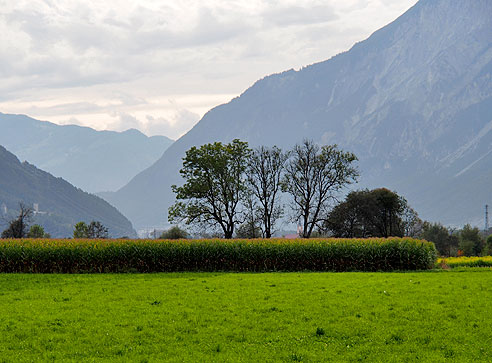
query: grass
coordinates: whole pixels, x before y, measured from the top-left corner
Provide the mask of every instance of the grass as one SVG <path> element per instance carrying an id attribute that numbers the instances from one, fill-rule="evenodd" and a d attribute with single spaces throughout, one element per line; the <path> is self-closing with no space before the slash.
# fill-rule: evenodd
<path id="1" fill-rule="evenodd" d="M 190 362 L 340 362 L 489 362 L 492 355 L 492 271 L 488 269 L 461 272 L 373 273 L 272 273 L 256 274 L 208 273 L 66 275 L 16 274 L 0 274 L 0 362 L 45 361 L 120 361 L 143 362 L 167 361 Z"/>

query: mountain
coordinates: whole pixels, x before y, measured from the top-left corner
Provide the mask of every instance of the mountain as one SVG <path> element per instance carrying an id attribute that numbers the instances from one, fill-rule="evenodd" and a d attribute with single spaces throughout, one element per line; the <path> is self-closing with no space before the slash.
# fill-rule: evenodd
<path id="1" fill-rule="evenodd" d="M 108 228 L 110 236 L 115 237 L 127 236 L 136 238 L 136 234 L 129 220 L 124 217 L 118 210 L 99 197 L 87 193 L 73 186 L 65 180 L 53 176 L 26 162 L 22 163 L 15 156 L 0 145 L 0 217 L 0 223 L 2 230 L 6 228 L 6 221 L 15 216 L 21 202 L 29 206 L 38 205 L 39 213 L 35 214 L 33 222 L 42 225 L 46 232 L 50 233 L 52 237 L 68 237 L 72 235 L 74 225 L 80 221 L 89 222 L 93 220 L 99 221 Z"/>
<path id="2" fill-rule="evenodd" d="M 135 129 L 131 129 L 124 132 L 104 131 L 97 131 L 91 128 L 72 125 L 61 126 L 45 121 L 39 121 L 23 115 L 12 115 L 0 113 L 0 143 L 15 154 L 22 160 L 26 160 L 56 176 L 60 176 L 81 188 L 90 192 L 114 191 L 125 185 L 131 178 L 154 163 L 163 153 L 173 140 L 163 136 L 148 137 Z"/>
<path id="3" fill-rule="evenodd" d="M 253 145 L 276 145 L 287 148 L 307 137 L 321 144 L 337 144 L 345 150 L 354 152 L 360 159 L 361 180 L 355 187 L 387 187 L 405 196 L 422 218 L 452 225 L 481 224 L 484 203 L 491 203 L 492 163 L 492 0 L 422 0 L 397 19 L 373 34 L 366 40 L 356 44 L 348 51 L 323 62 L 308 66 L 298 71 L 292 70 L 269 76 L 257 82 L 237 98 L 208 112 L 193 129 L 174 143 L 158 161 L 135 177 L 125 186 L 107 198 L 131 219 L 136 228 L 165 223 L 167 207 L 175 201 L 170 186 L 181 182 L 178 173 L 185 151 L 192 146 L 215 141 L 227 142 L 236 137 Z"/>

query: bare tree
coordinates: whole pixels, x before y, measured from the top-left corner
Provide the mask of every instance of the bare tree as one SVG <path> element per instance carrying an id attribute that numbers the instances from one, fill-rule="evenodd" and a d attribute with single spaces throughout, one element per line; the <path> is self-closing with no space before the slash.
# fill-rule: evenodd
<path id="1" fill-rule="evenodd" d="M 261 219 L 261 226 L 263 237 L 270 238 L 274 232 L 274 227 L 277 220 L 282 217 L 283 211 L 283 206 L 279 204 L 278 196 L 281 190 L 281 180 L 287 158 L 287 154 L 282 152 L 278 147 L 267 148 L 262 146 L 252 151 L 249 161 L 247 181 L 248 179 L 249 189 L 259 202 L 259 207 L 257 210 L 258 219 Z"/>
<path id="2" fill-rule="evenodd" d="M 108 228 L 105 227 L 101 222 L 97 221 L 90 221 L 92 222 L 88 225 L 87 230 L 88 238 L 93 239 L 107 239 L 109 235 L 108 232 Z"/>
<path id="3" fill-rule="evenodd" d="M 28 206 L 21 202 L 19 205 L 19 213 L 17 217 L 9 222 L 9 225 L 7 229 L 3 231 L 1 237 L 4 238 L 23 238 L 27 236 L 28 230 L 28 225 L 32 219 L 33 212 L 32 208 L 28 207 Z"/>
<path id="4" fill-rule="evenodd" d="M 282 182 L 282 190 L 290 194 L 293 198 L 292 209 L 294 221 L 301 221 L 303 238 L 309 238 L 317 225 L 322 222 L 328 212 L 329 202 L 341 188 L 356 181 L 359 174 L 353 163 L 358 160 L 355 155 L 338 149 L 337 145 L 325 146 L 321 147 L 310 140 L 306 140 L 302 143 L 295 146 L 291 157 L 286 164 L 285 175 Z"/>

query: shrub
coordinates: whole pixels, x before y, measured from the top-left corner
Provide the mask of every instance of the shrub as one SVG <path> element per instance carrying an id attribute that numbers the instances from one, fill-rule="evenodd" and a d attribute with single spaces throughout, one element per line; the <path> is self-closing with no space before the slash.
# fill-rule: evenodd
<path id="1" fill-rule="evenodd" d="M 177 226 L 173 226 L 168 230 L 163 232 L 159 238 L 162 239 L 174 240 L 181 239 L 187 239 L 189 235 L 186 231 L 182 229 Z"/>
<path id="2" fill-rule="evenodd" d="M 391 238 L 389 239 L 332 239 L 286 240 L 282 239 L 256 240 L 182 240 L 178 241 L 162 240 L 40 240 L 28 239 L 0 241 L 0 272 L 57 272 L 66 273 L 89 272 L 129 272 L 216 271 L 260 272 L 267 271 L 373 271 L 420 270 L 433 268 L 436 260 L 437 253 L 433 243 L 407 238 Z"/>

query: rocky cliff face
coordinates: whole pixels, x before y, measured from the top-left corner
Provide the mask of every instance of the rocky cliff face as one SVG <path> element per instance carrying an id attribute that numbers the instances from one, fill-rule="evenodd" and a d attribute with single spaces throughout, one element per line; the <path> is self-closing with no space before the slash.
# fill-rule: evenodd
<path id="1" fill-rule="evenodd" d="M 180 182 L 178 172 L 184 152 L 192 146 L 215 141 L 229 141 L 237 137 L 253 145 L 275 145 L 289 147 L 305 138 L 310 138 L 322 144 L 336 143 L 345 149 L 355 152 L 360 157 L 361 181 L 357 187 L 388 187 L 404 195 L 423 218 L 448 224 L 480 223 L 484 203 L 492 203 L 492 79 L 492 0 L 422 0 L 392 23 L 376 32 L 368 39 L 355 45 L 350 50 L 324 62 L 270 76 L 259 81 L 237 98 L 208 112 L 196 126 L 168 149 L 160 160 L 137 176 L 127 185 L 111 196 L 110 200 L 137 226 L 150 226 L 165 223 L 167 207 L 175 200 L 169 185 Z"/>

